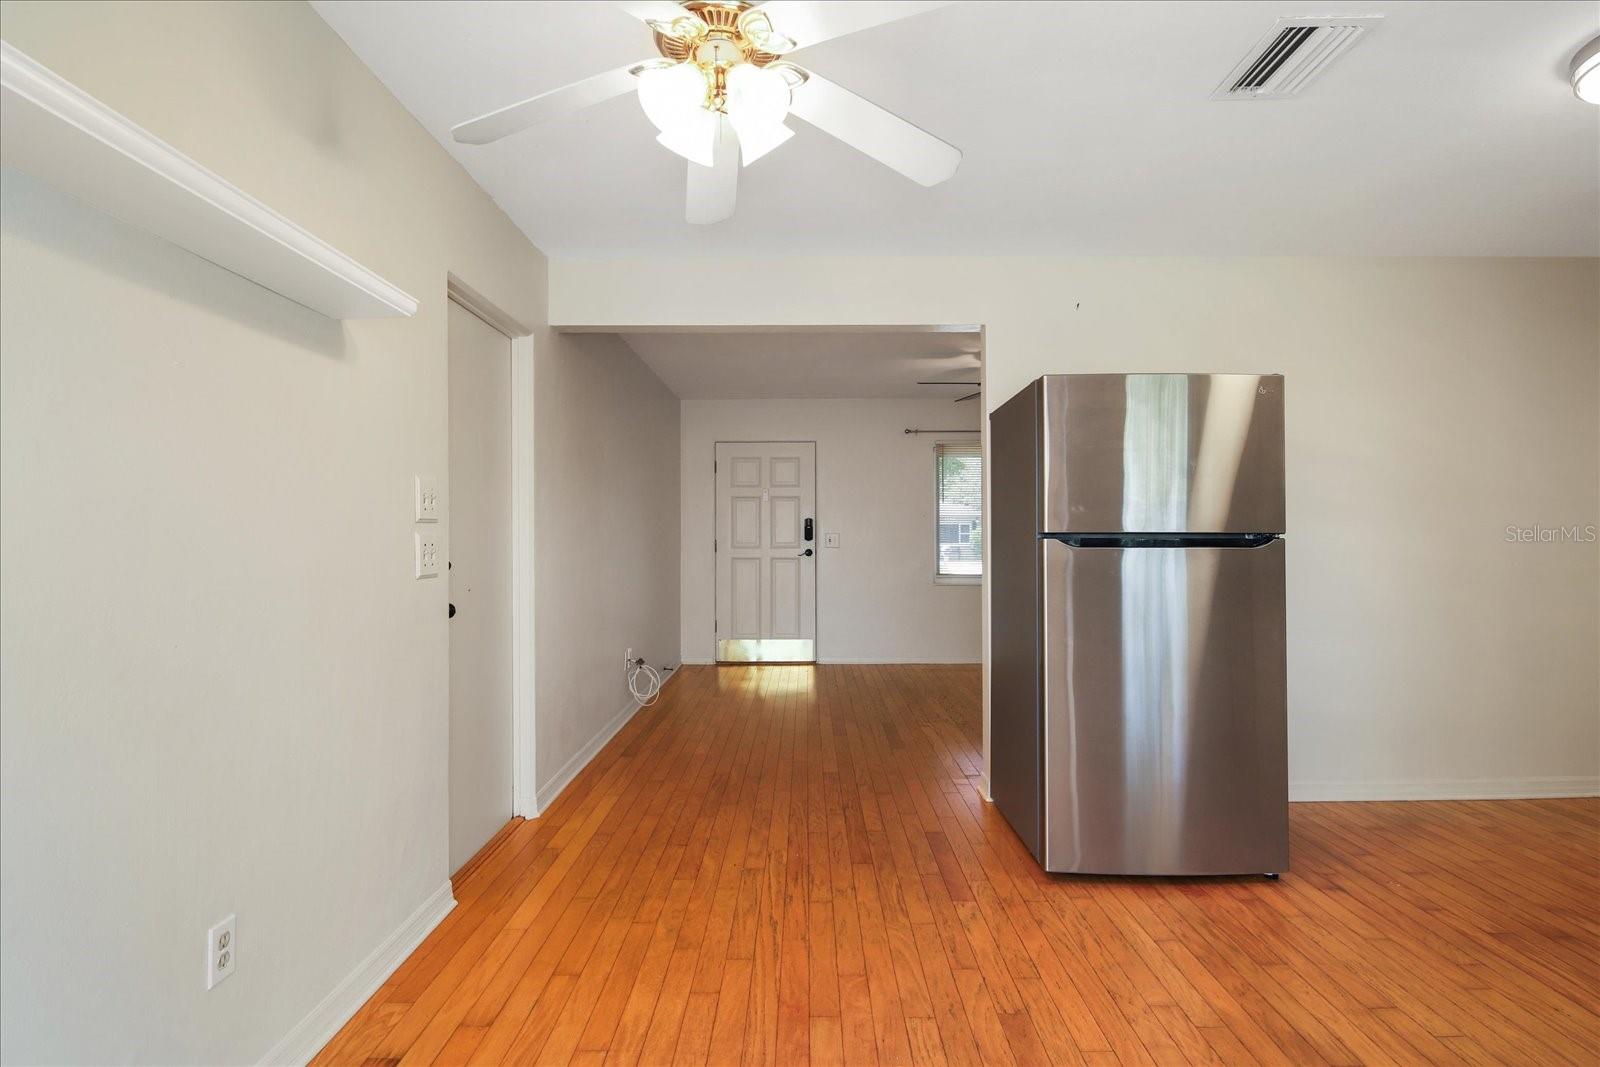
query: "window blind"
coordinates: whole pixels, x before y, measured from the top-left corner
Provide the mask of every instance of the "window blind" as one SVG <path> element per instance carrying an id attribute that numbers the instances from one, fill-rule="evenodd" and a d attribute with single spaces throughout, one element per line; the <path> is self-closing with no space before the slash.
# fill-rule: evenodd
<path id="1" fill-rule="evenodd" d="M 937 483 L 937 576 L 980 576 L 982 572 L 982 457 L 980 447 L 975 444 L 936 444 Z"/>

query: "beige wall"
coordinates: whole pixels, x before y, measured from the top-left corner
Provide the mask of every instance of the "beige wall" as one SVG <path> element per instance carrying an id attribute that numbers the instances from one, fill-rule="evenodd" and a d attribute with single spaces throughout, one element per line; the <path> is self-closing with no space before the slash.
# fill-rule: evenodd
<path id="1" fill-rule="evenodd" d="M 712 400 L 683 401 L 682 452 L 682 656 L 688 662 L 714 660 L 714 525 L 712 459 L 716 441 L 805 440 L 817 442 L 817 587 L 818 655 L 824 662 L 977 662 L 981 653 L 981 589 L 973 585 L 934 584 L 934 437 L 904 435 L 905 427 L 956 428 L 980 425 L 978 403 L 882 399 Z M 839 549 L 824 548 L 821 534 L 833 530 L 842 536 Z"/>
<path id="2" fill-rule="evenodd" d="M 1392 796 L 1595 790 L 1600 772 L 1600 545 L 1509 543 L 1505 527 L 1600 522 L 1600 264 L 1593 260 L 1431 259 L 1334 259 L 801 258 L 763 260 L 561 262 L 551 268 L 552 322 L 611 328 L 664 326 L 973 323 L 986 326 L 986 405 L 991 410 L 1040 373 L 1083 371 L 1280 371 L 1287 374 L 1291 779 L 1299 796 Z"/>
<path id="3" fill-rule="evenodd" d="M 619 717 L 633 709 L 622 665 L 627 647 L 656 667 L 677 662 L 678 574 L 679 400 L 618 337 L 599 335 L 555 335 L 535 379 L 537 456 L 535 582 L 537 593 L 537 775 L 540 806 L 592 755 L 592 742 L 620 724 Z"/>
<path id="4" fill-rule="evenodd" d="M 447 491 L 446 274 L 451 271 L 510 315 L 536 328 L 537 520 L 563 564 L 538 560 L 540 675 L 539 767 L 560 767 L 621 704 L 620 664 L 573 658 L 562 625 L 600 647 L 676 645 L 676 516 L 663 549 L 643 519 L 676 504 L 676 404 L 640 366 L 546 330 L 544 259 L 308 7 L 297 3 L 3 4 L 5 39 L 421 299 L 414 319 L 336 323 L 10 173 L 5 174 L 0 305 L 0 781 L 0 1058 L 7 1062 L 253 1062 L 272 1048 L 447 880 L 447 582 L 412 580 L 412 475 L 433 473 Z M 606 478 L 570 478 L 571 465 L 589 462 L 612 394 L 632 453 L 661 455 L 659 496 L 607 507 L 606 521 L 634 538 L 572 538 L 563 524 L 612 492 Z M 204 931 L 230 911 L 238 915 L 239 971 L 212 991 L 203 990 Z M 628 594 L 578 595 L 559 573 L 610 575 L 631 551 L 653 561 L 651 572 L 621 570 Z"/>

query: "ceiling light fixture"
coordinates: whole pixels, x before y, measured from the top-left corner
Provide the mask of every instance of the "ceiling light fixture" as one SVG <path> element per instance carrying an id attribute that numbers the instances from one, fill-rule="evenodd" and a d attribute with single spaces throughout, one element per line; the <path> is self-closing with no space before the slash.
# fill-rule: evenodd
<path id="1" fill-rule="evenodd" d="M 792 89 L 805 82 L 805 74 L 791 65 L 776 63 L 781 53 L 796 47 L 793 41 L 774 30 L 765 11 L 715 3 L 688 3 L 684 14 L 669 21 L 648 20 L 663 59 L 635 66 L 641 107 L 659 131 L 657 142 L 697 164 L 712 167 L 720 115 L 726 115 L 738 138 L 742 163 L 748 165 L 787 141 L 794 133 L 784 123 L 790 107 Z"/>
<path id="2" fill-rule="evenodd" d="M 791 140 L 790 115 L 926 187 L 951 179 L 961 163 L 960 149 L 787 58 L 791 52 L 946 6 L 953 0 L 768 0 L 759 7 L 745 0 L 620 0 L 619 5 L 651 30 L 658 57 L 594 75 L 500 108 L 451 128 L 456 142 L 482 146 L 531 128 L 553 123 L 635 90 L 660 144 L 688 160 L 684 218 L 695 225 L 717 223 L 733 216 L 740 170 Z"/>
<path id="3" fill-rule="evenodd" d="M 1577 52 L 1570 69 L 1571 82 L 1575 94 L 1581 99 L 1592 104 L 1600 105 L 1600 37 L 1596 37 Z"/>

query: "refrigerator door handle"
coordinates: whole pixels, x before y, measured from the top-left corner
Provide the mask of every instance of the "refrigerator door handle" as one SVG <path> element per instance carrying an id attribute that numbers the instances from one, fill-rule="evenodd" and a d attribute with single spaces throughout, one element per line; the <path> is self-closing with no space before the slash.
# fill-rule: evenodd
<path id="1" fill-rule="evenodd" d="M 1167 548 L 1259 548 L 1271 544 L 1282 536 L 1274 533 L 1223 534 L 1151 533 L 1061 534 L 1040 534 L 1041 539 L 1059 541 L 1073 548 L 1096 549 Z"/>

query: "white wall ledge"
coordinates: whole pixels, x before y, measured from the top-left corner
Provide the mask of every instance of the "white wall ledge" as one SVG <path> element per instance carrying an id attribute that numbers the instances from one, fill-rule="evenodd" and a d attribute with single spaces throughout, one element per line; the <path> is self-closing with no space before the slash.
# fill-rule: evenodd
<path id="1" fill-rule="evenodd" d="M 32 175 L 102 211 L 148 231 L 284 297 L 334 319 L 413 316 L 419 306 L 413 297 L 65 80 L 8 43 L 0 42 L 0 162 Z"/>

